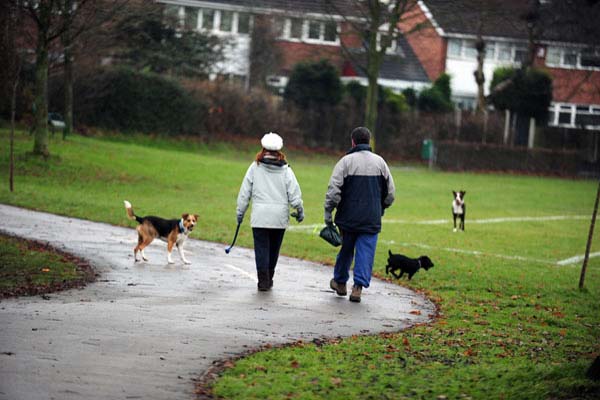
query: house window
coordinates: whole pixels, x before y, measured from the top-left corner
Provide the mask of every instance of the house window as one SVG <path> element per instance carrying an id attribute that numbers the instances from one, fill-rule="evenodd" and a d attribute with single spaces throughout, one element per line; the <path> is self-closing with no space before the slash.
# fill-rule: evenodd
<path id="1" fill-rule="evenodd" d="M 187 30 L 194 30 L 198 29 L 199 12 L 198 8 L 186 7 L 185 8 L 184 28 Z"/>
<path id="2" fill-rule="evenodd" d="M 600 105 L 580 105 L 560 103 L 553 103 L 550 107 L 549 125 L 570 128 L 579 128 L 595 130 L 600 130 Z"/>
<path id="3" fill-rule="evenodd" d="M 205 30 L 212 31 L 214 28 L 215 10 L 209 9 L 202 9 L 201 12 L 201 19 L 202 21 L 201 26 L 203 30 Z"/>
<path id="4" fill-rule="evenodd" d="M 561 61 L 561 54 L 560 49 L 551 47 L 549 47 L 547 51 L 546 60 L 546 64 L 549 65 L 560 65 Z"/>
<path id="5" fill-rule="evenodd" d="M 559 108 L 558 120 L 558 124 L 567 125 L 572 125 L 573 107 L 569 105 L 561 105 Z"/>
<path id="6" fill-rule="evenodd" d="M 199 14 L 200 23 L 199 24 L 202 30 L 208 31 L 214 33 L 220 33 L 229 34 L 233 33 L 242 34 L 249 34 L 251 27 L 251 18 L 249 14 L 223 10 L 205 9 L 200 9 Z"/>
<path id="7" fill-rule="evenodd" d="M 293 41 L 306 41 L 312 43 L 338 44 L 337 29 L 337 24 L 334 22 L 328 22 L 313 20 L 305 20 L 298 18 L 288 18 L 284 20 L 275 20 L 275 26 L 278 38 Z"/>
<path id="8" fill-rule="evenodd" d="M 578 56 L 577 52 L 573 51 L 565 51 L 563 54 L 562 65 L 574 67 L 577 66 L 577 60 Z"/>
<path id="9" fill-rule="evenodd" d="M 232 32 L 233 26 L 233 12 L 231 11 L 220 11 L 220 24 L 219 31 L 224 32 Z"/>
<path id="10" fill-rule="evenodd" d="M 303 20 L 298 18 L 291 18 L 290 20 L 289 18 L 289 22 L 290 28 L 289 37 L 295 39 L 300 39 L 302 38 L 303 30 Z"/>
<path id="11" fill-rule="evenodd" d="M 325 25 L 324 37 L 324 41 L 331 42 L 335 42 L 337 39 L 337 24 L 333 22 L 326 22 Z"/>
<path id="12" fill-rule="evenodd" d="M 249 34 L 250 30 L 250 15 L 247 13 L 238 13 L 238 27 L 237 25 L 238 31 L 237 29 L 238 34 Z"/>
<path id="13" fill-rule="evenodd" d="M 496 43 L 492 42 L 490 43 L 486 43 L 485 48 L 485 59 L 488 60 L 494 60 L 496 56 Z"/>
<path id="14" fill-rule="evenodd" d="M 509 45 L 505 43 L 499 43 L 498 46 L 498 53 L 497 60 L 499 61 L 503 61 L 507 62 L 512 60 L 512 51 L 510 45 Z"/>
<path id="15" fill-rule="evenodd" d="M 279 19 L 275 19 L 273 23 L 273 25 L 274 31 L 277 37 L 281 38 L 285 38 L 286 36 L 286 29 L 285 31 L 286 20 Z"/>
<path id="16" fill-rule="evenodd" d="M 477 51 L 475 47 L 475 41 L 466 40 L 464 42 L 463 40 L 464 52 L 464 57 L 470 59 L 476 59 L 477 55 Z"/>
<path id="17" fill-rule="evenodd" d="M 600 69 L 600 51 L 591 49 L 581 49 L 561 47 L 547 47 L 546 65 L 550 67 L 582 69 Z"/>
<path id="18" fill-rule="evenodd" d="M 581 67 L 591 67 L 600 68 L 600 49 L 587 49 L 581 52 Z"/>
<path id="19" fill-rule="evenodd" d="M 397 41 L 395 38 L 391 38 L 393 39 L 389 42 L 387 49 L 386 47 L 386 54 L 396 54 L 397 48 Z M 388 35 L 384 33 L 379 33 L 377 37 L 377 49 L 379 50 L 381 49 L 380 44 L 382 40 L 388 37 Z"/>
<path id="20" fill-rule="evenodd" d="M 319 40 L 321 37 L 321 29 L 322 23 L 321 23 L 317 21 L 309 21 L 309 25 L 308 36 L 309 39 Z"/>
<path id="21" fill-rule="evenodd" d="M 181 27 L 181 16 L 180 11 L 181 7 L 172 5 L 167 5 L 164 9 L 164 14 L 167 24 L 172 28 L 177 29 Z"/>
<path id="22" fill-rule="evenodd" d="M 449 57 L 458 58 L 462 56 L 462 41 L 460 40 L 454 39 L 450 39 L 448 42 L 448 55 Z"/>
<path id="23" fill-rule="evenodd" d="M 529 57 L 529 52 L 527 48 L 517 46 L 515 49 L 514 61 L 518 63 L 522 63 L 526 62 Z"/>

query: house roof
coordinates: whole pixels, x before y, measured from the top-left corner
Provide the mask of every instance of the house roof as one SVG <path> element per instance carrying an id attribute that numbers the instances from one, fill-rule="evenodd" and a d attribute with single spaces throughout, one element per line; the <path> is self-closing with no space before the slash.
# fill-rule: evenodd
<path id="1" fill-rule="evenodd" d="M 429 83 L 430 81 L 421 63 L 404 37 L 399 37 L 396 54 L 386 54 L 381 65 L 379 78 L 382 79 L 409 81 L 414 82 L 425 82 Z M 351 59 L 354 72 L 361 77 L 367 77 L 363 66 L 366 65 L 366 54 L 363 50 L 358 50 Z"/>
<path id="2" fill-rule="evenodd" d="M 480 29 L 482 36 L 510 38 L 528 40 L 527 18 L 531 15 L 532 1 L 522 0 L 424 0 L 423 3 L 430 12 L 433 19 L 446 35 L 458 34 L 477 35 Z M 597 20 L 600 20 L 600 2 L 590 2 L 586 0 L 574 0 L 569 2 L 553 0 L 540 5 L 539 12 L 539 19 L 536 25 L 536 37 L 540 40 L 582 43 L 592 43 L 599 36 Z"/>

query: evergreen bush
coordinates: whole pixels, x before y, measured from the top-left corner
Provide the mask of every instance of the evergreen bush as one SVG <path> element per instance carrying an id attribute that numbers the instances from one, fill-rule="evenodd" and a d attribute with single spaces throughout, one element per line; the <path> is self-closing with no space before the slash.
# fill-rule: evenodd
<path id="1" fill-rule="evenodd" d="M 203 103 L 183 89 L 177 81 L 150 73 L 142 73 L 127 69 L 120 68 L 99 71 L 93 76 L 79 80 L 75 87 L 75 97 L 77 101 L 74 112 L 78 123 L 116 130 L 176 134 L 202 134 L 206 132 L 204 125 L 207 109 Z"/>
<path id="2" fill-rule="evenodd" d="M 286 101 L 291 101 L 302 109 L 313 108 L 318 108 L 325 105 L 333 106 L 339 103 L 342 98 L 343 88 L 337 69 L 327 60 L 322 60 L 318 62 L 296 64 L 292 72 L 284 93 L 284 97 Z"/>
<path id="3" fill-rule="evenodd" d="M 493 105 L 498 109 L 503 110 L 507 109 L 521 115 L 528 117 L 532 117 L 540 121 L 544 120 L 547 116 L 548 112 L 548 108 L 552 100 L 552 79 L 548 73 L 542 70 L 535 68 L 529 68 L 525 70 L 507 67 L 495 69 L 490 88 L 492 93 L 490 97 Z"/>

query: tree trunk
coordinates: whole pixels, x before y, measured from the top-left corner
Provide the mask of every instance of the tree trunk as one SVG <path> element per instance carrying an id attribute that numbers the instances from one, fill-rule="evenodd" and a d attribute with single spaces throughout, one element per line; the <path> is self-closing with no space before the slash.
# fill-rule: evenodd
<path id="1" fill-rule="evenodd" d="M 45 157 L 49 156 L 48 137 L 48 126 L 47 122 L 48 114 L 48 105 L 47 101 L 48 93 L 48 50 L 45 38 L 41 33 L 38 37 L 38 41 L 36 53 L 34 100 L 34 126 L 35 124 L 33 153 L 37 155 L 41 155 Z"/>
<path id="2" fill-rule="evenodd" d="M 65 38 L 63 42 L 64 46 L 64 92 L 64 117 L 65 127 L 63 131 L 63 140 L 72 133 L 73 127 L 73 64 L 72 60 L 70 34 L 68 29 L 64 36 Z"/>
<path id="3" fill-rule="evenodd" d="M 16 68 L 15 81 L 12 89 L 11 104 L 11 119 L 10 142 L 9 169 L 9 184 L 10 192 L 14 192 L 14 143 L 15 127 L 16 105 L 16 99 L 18 86 L 19 82 L 20 68 Z"/>
<path id="4" fill-rule="evenodd" d="M 376 132 L 378 113 L 378 85 L 377 81 L 378 73 L 378 65 L 374 62 L 370 62 L 368 68 L 368 83 L 365 116 L 365 125 L 371 132 L 371 146 L 374 152 L 375 151 L 376 141 Z"/>
<path id="5" fill-rule="evenodd" d="M 485 77 L 483 70 L 484 65 L 485 49 L 485 43 L 480 35 L 479 35 L 475 45 L 477 52 L 477 68 L 474 73 L 475 79 L 478 89 L 476 111 L 480 114 L 485 112 L 486 103 L 484 91 Z"/>
<path id="6" fill-rule="evenodd" d="M 580 276 L 579 289 L 583 289 L 588 260 L 591 246 L 594 229 L 597 214 L 599 199 L 600 201 L 600 181 L 599 184 L 593 212 L 590 226 L 584 259 Z"/>

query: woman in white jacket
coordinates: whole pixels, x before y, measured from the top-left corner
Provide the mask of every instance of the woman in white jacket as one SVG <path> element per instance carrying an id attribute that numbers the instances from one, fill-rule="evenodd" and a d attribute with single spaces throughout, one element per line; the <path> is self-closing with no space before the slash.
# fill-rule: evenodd
<path id="1" fill-rule="evenodd" d="M 304 219 L 303 205 L 300 186 L 292 170 L 287 163 L 285 156 L 281 151 L 283 144 L 282 138 L 277 133 L 267 133 L 261 140 L 262 149 L 256 156 L 255 161 L 249 166 L 241 186 L 237 201 L 237 222 L 241 223 L 249 205 L 252 200 L 251 224 L 254 241 L 255 258 L 257 271 L 259 291 L 268 291 L 273 285 L 273 279 L 281 245 L 285 231 L 289 224 L 289 210 L 290 206 L 297 211 L 292 214 L 299 223 Z"/>

